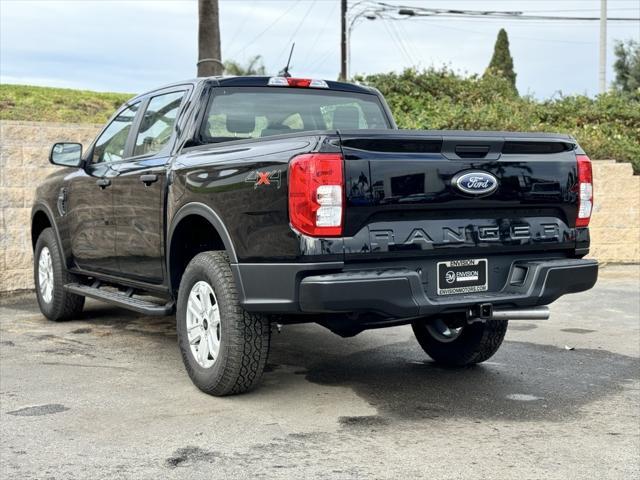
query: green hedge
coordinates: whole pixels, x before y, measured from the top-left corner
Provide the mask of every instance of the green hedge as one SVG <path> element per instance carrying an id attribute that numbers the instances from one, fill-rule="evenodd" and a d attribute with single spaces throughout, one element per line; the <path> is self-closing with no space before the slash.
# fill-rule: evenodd
<path id="1" fill-rule="evenodd" d="M 92 123 L 104 123 L 114 112 L 121 105 L 134 95 L 119 93 L 103 93 L 90 91 L 21 85 L 2 84 L 0 88 L 0 120 L 42 121 L 53 122 Z"/>
<path id="2" fill-rule="evenodd" d="M 640 98 L 613 92 L 598 96 L 594 99 L 584 96 L 569 96 L 540 101 L 528 96 L 521 97 L 514 93 L 508 82 L 500 77 L 461 76 L 447 69 L 419 71 L 410 69 L 400 73 L 391 73 L 371 75 L 356 78 L 358 82 L 378 88 L 386 98 L 400 128 L 415 129 L 448 129 L 530 131 L 567 133 L 575 137 L 592 159 L 613 159 L 632 163 L 636 173 L 640 173 Z"/>

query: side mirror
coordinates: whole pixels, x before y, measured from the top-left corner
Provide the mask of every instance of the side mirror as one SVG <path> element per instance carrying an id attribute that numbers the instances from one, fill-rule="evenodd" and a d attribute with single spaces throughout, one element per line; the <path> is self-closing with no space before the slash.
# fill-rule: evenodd
<path id="1" fill-rule="evenodd" d="M 82 145 L 79 143 L 69 143 L 64 142 L 60 143 L 55 143 L 51 150 L 49 158 L 50 163 L 57 165 L 69 167 L 79 167 L 82 163 Z"/>

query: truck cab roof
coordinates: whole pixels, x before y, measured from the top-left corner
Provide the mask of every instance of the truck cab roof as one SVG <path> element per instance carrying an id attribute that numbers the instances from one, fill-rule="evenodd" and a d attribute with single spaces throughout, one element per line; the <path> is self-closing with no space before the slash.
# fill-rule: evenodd
<path id="1" fill-rule="evenodd" d="M 155 89 L 147 91 L 132 98 L 128 103 L 133 102 L 139 98 L 150 94 L 151 93 L 182 85 L 196 85 L 205 83 L 209 83 L 215 86 L 234 87 L 264 87 L 269 86 L 269 80 L 275 76 L 212 76 L 210 77 L 198 77 L 170 83 Z M 344 82 L 325 80 L 329 90 L 369 94 L 379 94 L 376 89 L 367 86 Z M 303 77 L 293 77 L 297 79 Z M 277 89 L 282 87 L 273 87 Z"/>
<path id="2" fill-rule="evenodd" d="M 262 87 L 269 86 L 269 80 L 277 76 L 221 76 L 219 77 L 213 77 L 201 78 L 198 80 L 213 82 L 220 86 L 239 87 Z M 366 86 L 345 82 L 325 80 L 329 90 L 336 90 L 360 93 L 372 93 L 376 90 Z M 290 77 L 293 78 L 310 78 L 308 77 Z"/>

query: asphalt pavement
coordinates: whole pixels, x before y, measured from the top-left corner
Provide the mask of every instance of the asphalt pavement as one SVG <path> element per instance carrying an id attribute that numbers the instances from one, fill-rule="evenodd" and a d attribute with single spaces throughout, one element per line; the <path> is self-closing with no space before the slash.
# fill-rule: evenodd
<path id="1" fill-rule="evenodd" d="M 59 324 L 45 321 L 31 294 L 0 299 L 0 478 L 41 479 L 305 478 L 554 479 L 628 479 L 640 477 L 640 266 L 612 266 L 604 268 L 595 290 L 565 297 L 551 306 L 551 320 L 511 322 L 505 343 L 491 360 L 475 368 L 448 369 L 435 366 L 420 349 L 408 326 L 366 332 L 345 340 L 316 325 L 285 326 L 281 333 L 274 332 L 271 354 L 261 388 L 239 397 L 210 398 L 193 387 L 185 372 L 178 351 L 173 317 L 149 318 L 95 302 L 88 302 L 82 319 Z"/>

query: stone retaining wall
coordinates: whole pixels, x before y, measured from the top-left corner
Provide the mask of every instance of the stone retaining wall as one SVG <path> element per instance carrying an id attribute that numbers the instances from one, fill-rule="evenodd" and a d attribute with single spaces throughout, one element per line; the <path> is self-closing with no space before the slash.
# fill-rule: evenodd
<path id="1" fill-rule="evenodd" d="M 56 141 L 80 141 L 86 146 L 94 137 L 101 126 L 94 125 L 1 121 L 0 126 L 0 294 L 33 288 L 32 273 L 32 252 L 30 240 L 30 214 L 35 188 L 42 179 L 57 168 L 47 162 L 50 145 Z M 631 165 L 606 161 L 595 161 L 594 165 L 595 207 L 591 223 L 592 245 L 591 255 L 602 262 L 617 263 L 640 263 L 640 176 L 633 176 Z"/>
<path id="2" fill-rule="evenodd" d="M 87 146 L 96 135 L 100 127 L 96 125 L 28 122 L 0 121 L 0 293 L 33 288 L 32 269 L 32 249 L 30 237 L 30 214 L 36 186 L 48 175 L 58 168 L 48 162 L 49 149 L 55 141 L 71 141 L 80 142 Z"/>
<path id="3" fill-rule="evenodd" d="M 634 175 L 631 163 L 619 163 L 609 160 L 602 160 L 593 162 L 594 188 L 594 210 L 590 224 L 591 243 L 590 256 L 606 263 L 640 263 L 640 176 Z"/>

